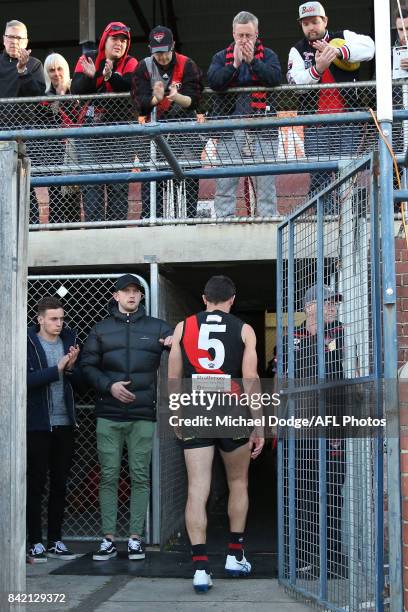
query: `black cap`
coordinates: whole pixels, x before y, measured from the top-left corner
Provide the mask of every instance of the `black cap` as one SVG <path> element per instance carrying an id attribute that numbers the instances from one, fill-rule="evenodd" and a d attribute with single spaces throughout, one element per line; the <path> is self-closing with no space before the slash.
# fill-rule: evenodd
<path id="1" fill-rule="evenodd" d="M 159 25 L 152 29 L 149 35 L 149 46 L 152 54 L 158 52 L 168 52 L 172 50 L 174 42 L 173 37 L 172 31 L 168 28 L 164 26 Z"/>
<path id="2" fill-rule="evenodd" d="M 131 274 L 125 274 L 118 278 L 115 283 L 114 287 L 115 291 L 118 291 L 123 289 L 132 284 L 136 285 L 141 291 L 143 291 L 143 287 L 140 280 L 135 276 Z"/>

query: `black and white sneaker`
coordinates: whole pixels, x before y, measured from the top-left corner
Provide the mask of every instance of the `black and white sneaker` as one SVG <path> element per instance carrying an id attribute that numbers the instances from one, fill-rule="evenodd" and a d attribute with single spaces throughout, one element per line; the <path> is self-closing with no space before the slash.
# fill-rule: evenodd
<path id="1" fill-rule="evenodd" d="M 137 538 L 129 538 L 128 545 L 128 556 L 129 560 L 138 560 L 145 559 L 145 551 L 142 542 Z"/>
<path id="2" fill-rule="evenodd" d="M 117 556 L 117 550 L 115 544 L 109 538 L 104 538 L 101 543 L 98 551 L 93 554 L 93 560 L 100 561 L 104 561 Z"/>
<path id="3" fill-rule="evenodd" d="M 76 554 L 69 551 L 65 544 L 61 541 L 56 541 L 48 545 L 47 552 L 47 557 L 56 559 L 71 560 L 76 559 Z"/>
<path id="4" fill-rule="evenodd" d="M 30 549 L 28 555 L 28 559 L 33 563 L 42 563 L 47 562 L 46 550 L 42 543 L 35 543 Z"/>

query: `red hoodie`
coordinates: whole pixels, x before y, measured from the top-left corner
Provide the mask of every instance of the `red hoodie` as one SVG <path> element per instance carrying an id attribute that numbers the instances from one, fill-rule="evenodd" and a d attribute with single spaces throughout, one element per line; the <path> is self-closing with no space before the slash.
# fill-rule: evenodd
<path id="1" fill-rule="evenodd" d="M 131 87 L 131 77 L 138 64 L 136 59 L 128 54 L 131 42 L 130 30 L 126 25 L 121 22 L 111 22 L 107 26 L 102 34 L 99 44 L 98 51 L 91 52 L 81 56 L 76 65 L 71 86 L 71 93 L 78 94 L 120 92 L 130 91 Z M 105 54 L 105 46 L 108 36 L 113 35 L 123 34 L 127 37 L 127 41 L 125 53 L 120 59 L 113 62 L 113 72 L 111 78 L 107 81 L 104 80 L 103 73 L 106 59 Z M 85 75 L 80 61 L 85 57 L 90 58 L 94 61 L 96 72 L 95 77 L 91 78 Z"/>

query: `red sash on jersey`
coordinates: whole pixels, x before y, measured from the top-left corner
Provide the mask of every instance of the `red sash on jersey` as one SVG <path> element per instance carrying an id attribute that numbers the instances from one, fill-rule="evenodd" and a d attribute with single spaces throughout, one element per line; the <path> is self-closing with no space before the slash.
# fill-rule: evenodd
<path id="1" fill-rule="evenodd" d="M 184 73 L 185 65 L 189 57 L 175 52 L 176 61 L 175 62 L 173 73 L 170 84 L 182 84 Z M 173 102 L 166 97 L 165 96 L 162 101 L 156 106 L 158 114 L 167 111 L 170 107 Z"/>
<path id="2" fill-rule="evenodd" d="M 207 349 L 199 349 L 198 344 L 200 330 L 196 314 L 185 319 L 183 333 L 182 344 L 186 354 L 187 359 L 195 370 L 197 374 L 218 374 L 225 375 L 228 374 L 221 369 L 206 369 L 200 364 L 199 359 L 206 358 L 211 361 L 211 356 Z M 240 384 L 233 380 L 231 382 L 231 392 L 222 392 L 226 395 L 233 394 L 240 396 L 242 390 Z"/>
<path id="3" fill-rule="evenodd" d="M 220 369 L 213 369 L 209 370 L 202 367 L 198 359 L 205 358 L 211 361 L 211 356 L 207 350 L 198 348 L 199 328 L 196 315 L 192 315 L 185 320 L 184 325 L 183 339 L 182 342 L 188 359 L 190 363 L 194 368 L 197 373 L 206 374 L 226 374 Z"/>

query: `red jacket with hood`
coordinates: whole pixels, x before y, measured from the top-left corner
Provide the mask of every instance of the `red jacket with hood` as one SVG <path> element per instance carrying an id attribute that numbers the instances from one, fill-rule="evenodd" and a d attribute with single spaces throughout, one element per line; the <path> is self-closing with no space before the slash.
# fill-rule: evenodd
<path id="1" fill-rule="evenodd" d="M 128 27 L 124 24 L 120 22 L 111 22 L 107 26 L 102 34 L 97 51 L 89 52 L 79 58 L 74 73 L 71 85 L 71 93 L 80 95 L 85 94 L 123 92 L 127 92 L 131 90 L 131 81 L 132 75 L 138 64 L 137 59 L 128 54 L 131 42 L 130 32 Z M 113 62 L 113 68 L 112 75 L 109 80 L 105 81 L 103 75 L 103 71 L 106 62 L 105 49 L 106 41 L 109 35 L 117 35 L 124 34 L 127 38 L 127 43 L 125 53 L 120 59 Z M 124 120 L 123 112 L 121 112 L 122 104 L 115 105 L 115 110 L 112 104 L 107 103 L 103 104 L 98 104 L 98 109 L 95 109 L 95 113 L 98 114 L 100 121 L 117 121 Z M 96 69 L 95 77 L 91 78 L 84 73 L 81 61 L 84 57 L 93 59 Z M 125 105 L 129 108 L 129 103 Z"/>

